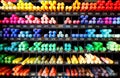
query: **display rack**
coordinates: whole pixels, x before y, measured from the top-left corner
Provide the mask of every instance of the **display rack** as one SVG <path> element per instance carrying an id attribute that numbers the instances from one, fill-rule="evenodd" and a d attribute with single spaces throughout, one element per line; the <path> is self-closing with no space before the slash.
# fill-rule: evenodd
<path id="1" fill-rule="evenodd" d="M 120 29 L 120 25 L 101 25 L 93 24 L 95 25 L 90 24 L 92 25 L 87 24 L 87 25 L 82 24 L 84 25 L 78 24 L 80 25 L 73 25 L 75 24 L 69 25 L 63 24 L 63 19 L 64 19 L 68 16 L 70 16 L 72 20 L 73 19 L 81 15 L 86 15 L 86 14 L 90 16 L 98 16 L 102 17 L 107 16 L 120 16 L 120 12 L 7 12 L 1 11 L 3 12 L 0 12 L 1 19 L 4 19 L 2 18 L 6 16 L 8 17 L 12 15 L 10 14 L 16 14 L 20 16 L 30 15 L 34 15 L 40 17 L 44 14 L 46 14 L 51 17 L 51 16 L 55 17 L 58 22 L 58 23 L 59 24 L 51 25 L 47 24 L 43 25 L 33 24 L 25 24 L 21 25 L 17 24 L 1 24 L 1 26 L 0 28 L 17 28 L 23 30 L 30 30 L 34 28 L 45 30 L 61 30 L 64 32 L 69 29 L 70 33 L 75 30 L 77 30 L 78 31 L 74 31 L 79 33 L 80 30 L 90 29 L 94 28 L 95 29 L 106 29 L 108 28 L 113 29 L 113 33 L 120 33 L 115 31 Z M 40 55 L 47 55 L 48 57 L 52 57 L 50 56 L 54 55 L 57 57 L 60 55 L 62 55 L 64 59 L 68 56 L 76 55 L 76 56 L 80 55 L 84 55 L 85 53 L 89 53 L 94 54 L 98 56 L 101 56 L 99 55 L 110 57 L 110 58 L 115 60 L 115 63 L 113 64 L 103 64 L 105 63 L 99 64 L 65 64 L 67 63 L 59 64 L 27 64 L 23 65 L 26 66 L 32 69 L 34 71 L 32 71 L 25 77 L 31 77 L 29 78 L 35 77 L 42 78 L 44 77 L 37 76 L 38 68 L 47 66 L 50 68 L 51 66 L 55 66 L 55 68 L 59 70 L 61 69 L 62 71 L 63 72 L 59 74 L 59 71 L 57 75 L 58 76 L 52 77 L 45 77 L 48 78 L 64 77 L 67 78 L 81 78 L 81 76 L 75 77 L 71 76 L 67 77 L 65 74 L 65 68 L 70 67 L 68 68 L 77 67 L 91 67 L 89 68 L 96 66 L 94 67 L 100 66 L 104 67 L 109 66 L 114 70 L 115 70 L 116 74 L 114 76 L 110 76 L 110 78 L 120 78 L 120 60 L 119 55 L 120 57 L 120 51 L 110 51 L 108 50 L 104 52 L 95 52 L 97 51 L 89 52 L 88 51 L 80 52 L 81 51 L 76 52 L 72 51 L 68 52 L 62 51 L 64 52 L 60 52 L 58 51 L 54 52 L 46 51 L 48 52 L 40 51 L 31 51 L 33 52 L 25 51 L 17 51 L 13 52 L 7 51 L 1 51 L 0 53 L 2 54 L 6 53 L 4 54 L 12 55 L 21 56 L 24 58 L 28 56 L 30 57 L 32 56 L 36 57 Z M 34 42 L 38 41 L 51 43 L 49 42 L 59 43 L 57 44 L 62 43 L 69 42 L 73 44 L 79 45 L 81 43 L 85 48 L 85 44 L 89 43 L 87 42 L 99 41 L 104 42 L 111 41 L 115 41 L 119 43 L 120 43 L 120 38 L 70 38 L 72 37 L 64 38 L 46 38 L 43 37 L 39 38 L 2 38 L 1 43 L 7 42 L 8 43 L 15 41 L 23 41 Z M 16 64 L 12 64 L 2 63 L 1 66 L 7 65 L 5 66 L 11 66 L 9 67 L 15 66 L 21 64 L 21 63 Z M 14 77 L 16 77 L 11 74 L 10 78 Z M 33 3 L 39 5 L 38 2 L 35 2 Z M 85 76 L 85 77 L 82 78 L 90 78 Z M 3 78 L 6 76 L 0 76 Z M 62 18 L 62 22 L 59 22 L 61 20 Z M 59 21 L 59 17 L 61 17 L 60 19 Z M 105 77 L 101 77 L 99 78 L 103 78 Z"/>

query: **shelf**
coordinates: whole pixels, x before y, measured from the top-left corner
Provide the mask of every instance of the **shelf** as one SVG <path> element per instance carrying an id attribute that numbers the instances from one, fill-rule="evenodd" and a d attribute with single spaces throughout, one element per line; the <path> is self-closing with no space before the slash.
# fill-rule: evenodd
<path id="1" fill-rule="evenodd" d="M 49 25 L 50 24 L 46 25 L 39 25 L 35 24 L 29 25 L 31 24 L 25 25 L 26 24 L 20 25 L 8 25 L 10 24 L 6 25 L 8 24 L 5 25 L 1 24 L 3 28 L 4 27 L 9 27 L 13 28 L 26 29 L 40 28 L 43 29 L 80 29 L 93 28 L 99 29 L 100 28 L 109 28 L 118 29 L 119 28 L 120 30 L 120 25 L 96 25 L 98 24 L 94 25 L 96 24 L 92 25 L 67 25 L 63 24 Z"/>
<path id="2" fill-rule="evenodd" d="M 40 66 L 108 66 L 119 65 L 119 62 L 117 61 L 116 60 L 114 64 L 104 64 L 106 63 L 100 64 L 24 64 L 27 66 L 37 66 L 35 65 Z M 3 63 L 1 64 L 0 62 L 1 66 L 2 64 L 4 65 L 6 65 L 4 64 L 9 65 L 8 63 Z M 22 63 L 17 63 L 19 64 L 9 64 L 12 65 L 18 65 Z"/>
<path id="3" fill-rule="evenodd" d="M 22 52 L 18 51 L 14 52 L 6 51 L 1 51 L 0 53 L 4 53 L 17 54 L 23 54 L 21 53 L 28 54 L 50 54 L 48 55 L 53 54 L 86 54 L 84 53 L 88 54 L 86 53 L 97 54 L 120 54 L 120 52 L 111 51 L 101 52 L 92 52 L 94 51 L 90 52 L 72 52 L 74 51 L 68 52 L 64 52 L 66 51 L 61 52 L 55 51 L 57 52 L 51 52 L 47 51 L 49 52 L 41 51 L 42 52 L 35 51 L 29 52 L 31 51 L 20 51 Z"/>
<path id="4" fill-rule="evenodd" d="M 42 16 L 43 14 L 47 14 L 49 16 L 78 16 L 83 15 L 96 16 L 119 16 L 120 14 L 120 12 L 117 13 L 116 11 L 116 13 L 112 12 L 9 12 L 5 11 L 7 12 L 4 11 L 0 13 L 0 15 L 7 16 L 7 15 L 16 14 L 20 16 L 23 16 L 29 14 L 27 15 L 31 14 L 29 15 Z"/>
<path id="5" fill-rule="evenodd" d="M 4 41 L 8 41 L 6 40 L 11 41 L 64 41 L 68 42 L 73 41 L 120 41 L 120 38 L 3 38 Z"/>
<path id="6" fill-rule="evenodd" d="M 75 76 L 67 76 L 65 73 L 57 73 L 57 76 L 53 77 L 54 76 L 48 76 L 46 77 L 42 76 L 38 76 L 37 73 L 33 72 L 31 72 L 26 76 L 24 78 L 28 77 L 32 77 L 43 78 L 52 78 L 61 77 L 65 77 L 70 78 Z M 114 75 L 108 77 L 115 77 L 119 74 L 115 73 L 114 74 Z M 78 77 L 83 78 L 87 77 L 88 78 L 90 76 L 78 76 Z M 24 77 L 22 76 L 13 76 L 12 73 L 10 77 Z M 103 78 L 105 76 L 99 76 Z M 8 77 L 7 75 L 6 77 Z M 4 77 L 2 76 L 4 78 L 5 76 Z M 76 78 L 76 77 L 75 77 L 75 78 Z"/>

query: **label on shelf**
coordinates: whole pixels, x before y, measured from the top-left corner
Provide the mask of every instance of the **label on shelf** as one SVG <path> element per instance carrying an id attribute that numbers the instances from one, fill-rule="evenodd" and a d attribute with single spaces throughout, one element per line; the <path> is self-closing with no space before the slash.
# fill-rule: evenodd
<path id="1" fill-rule="evenodd" d="M 58 25 L 59 28 L 63 28 L 63 25 Z"/>
<path id="2" fill-rule="evenodd" d="M 114 28 L 116 26 L 111 26 L 110 24 L 110 28 Z"/>
<path id="3" fill-rule="evenodd" d="M 83 12 L 81 12 L 80 15 L 85 15 L 85 13 Z"/>
<path id="4" fill-rule="evenodd" d="M 46 28 L 50 27 L 47 25 L 46 25 L 42 25 Z"/>
<path id="5" fill-rule="evenodd" d="M 88 25 L 88 28 L 93 28 L 93 26 L 92 25 Z"/>
<path id="6" fill-rule="evenodd" d="M 32 12 L 28 13 L 31 15 L 34 15 L 34 13 Z"/>
<path id="7" fill-rule="evenodd" d="M 78 28 L 78 25 L 73 25 L 73 28 Z"/>
<path id="8" fill-rule="evenodd" d="M 117 13 L 117 15 L 120 15 L 120 13 Z"/>
<path id="9" fill-rule="evenodd" d="M 41 15 L 41 13 L 40 12 L 36 12 L 36 15 Z"/>
<path id="10" fill-rule="evenodd" d="M 53 28 L 57 27 L 55 25 L 51 25 L 52 29 Z"/>
<path id="11" fill-rule="evenodd" d="M 85 25 L 82 25 L 79 27 L 84 28 L 85 28 Z"/>
<path id="12" fill-rule="evenodd" d="M 21 40 L 21 38 L 17 38 L 17 40 Z"/>
<path id="13" fill-rule="evenodd" d="M 81 38 L 79 39 L 83 41 L 84 39 L 85 38 Z"/>
<path id="14" fill-rule="evenodd" d="M 8 25 L 11 27 L 13 27 L 13 25 Z"/>
<path id="15" fill-rule="evenodd" d="M 73 12 L 73 15 L 78 15 L 78 12 Z"/>
<path id="16" fill-rule="evenodd" d="M 44 14 L 48 15 L 50 13 L 46 12 Z"/>
<path id="17" fill-rule="evenodd" d="M 27 25 L 23 25 L 23 28 L 27 28 Z"/>
<path id="18" fill-rule="evenodd" d="M 6 15 L 5 12 L 1 12 L 1 15 Z"/>
<path id="19" fill-rule="evenodd" d="M 98 40 L 98 38 L 94 38 L 94 40 Z"/>
<path id="20" fill-rule="evenodd" d="M 98 25 L 96 25 L 96 28 L 100 28 L 100 26 Z"/>
<path id="21" fill-rule="evenodd" d="M 38 29 L 39 28 L 43 27 L 41 25 L 37 25 Z"/>
<path id="22" fill-rule="evenodd" d="M 65 28 L 70 28 L 72 26 L 68 25 L 65 25 Z"/>
<path id="23" fill-rule="evenodd" d="M 31 40 L 34 40 L 34 38 L 31 38 Z"/>
<path id="24" fill-rule="evenodd" d="M 110 11 L 110 15 L 113 16 L 116 14 L 112 12 L 111 13 Z"/>
<path id="25" fill-rule="evenodd" d="M 38 40 L 43 40 L 40 38 L 38 38 Z"/>
<path id="26" fill-rule="evenodd" d="M 56 40 L 56 38 L 51 38 L 52 41 Z"/>
<path id="27" fill-rule="evenodd" d="M 17 15 L 21 14 L 19 13 L 21 12 L 16 12 Z"/>
<path id="28" fill-rule="evenodd" d="M 66 12 L 66 15 L 70 15 L 70 12 Z"/>
<path id="29" fill-rule="evenodd" d="M 14 40 L 14 38 L 10 38 L 10 40 Z"/>
<path id="30" fill-rule="evenodd" d="M 77 41 L 79 39 L 75 38 L 73 38 L 71 39 Z"/>
<path id="31" fill-rule="evenodd" d="M 7 25 L 3 25 L 3 27 L 7 27 Z"/>
<path id="32" fill-rule="evenodd" d="M 30 28 L 34 28 L 35 26 L 34 25 L 30 25 Z"/>
<path id="33" fill-rule="evenodd" d="M 7 38 L 3 38 L 3 40 L 7 40 Z"/>
<path id="34" fill-rule="evenodd" d="M 86 39 L 90 41 L 93 39 L 91 38 Z"/>
<path id="35" fill-rule="evenodd" d="M 108 15 L 107 12 L 103 12 L 102 15 L 104 15 L 104 16 Z"/>
<path id="36" fill-rule="evenodd" d="M 88 15 L 93 15 L 93 13 L 92 12 L 88 12 Z"/>
<path id="37" fill-rule="evenodd" d="M 44 39 L 48 41 L 50 39 L 46 38 Z"/>
<path id="38" fill-rule="evenodd" d="M 17 28 L 20 28 L 20 25 L 16 25 Z"/>
<path id="39" fill-rule="evenodd" d="M 66 38 L 65 38 L 67 42 L 68 40 L 69 42 L 70 38 Z"/>
<path id="40" fill-rule="evenodd" d="M 11 15 L 13 13 L 9 12 L 8 15 Z"/>
<path id="41" fill-rule="evenodd" d="M 103 28 L 107 28 L 107 26 L 105 25 L 103 25 Z"/>
<path id="42" fill-rule="evenodd" d="M 51 15 L 56 15 L 56 13 L 55 12 L 51 12 Z"/>
<path id="43" fill-rule="evenodd" d="M 59 15 L 63 15 L 63 12 L 58 12 Z"/>
<path id="44" fill-rule="evenodd" d="M 27 13 L 26 12 L 22 12 L 22 15 L 27 15 Z"/>
<path id="45" fill-rule="evenodd" d="M 96 12 L 95 15 L 100 15 L 100 13 L 98 12 Z"/>

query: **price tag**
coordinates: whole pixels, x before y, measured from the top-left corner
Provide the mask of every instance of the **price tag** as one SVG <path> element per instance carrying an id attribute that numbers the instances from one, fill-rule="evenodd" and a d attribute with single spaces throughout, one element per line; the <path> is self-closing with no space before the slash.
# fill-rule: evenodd
<path id="1" fill-rule="evenodd" d="M 30 12 L 30 15 L 34 15 L 34 13 L 32 12 Z"/>
<path id="2" fill-rule="evenodd" d="M 73 28 L 78 28 L 78 25 L 73 25 Z"/>
<path id="3" fill-rule="evenodd" d="M 32 42 L 34 39 L 35 38 L 31 38 Z"/>
<path id="4" fill-rule="evenodd" d="M 36 15 L 41 15 L 41 13 L 39 12 L 37 12 Z"/>
<path id="5" fill-rule="evenodd" d="M 45 38 L 46 41 L 48 41 L 48 38 Z"/>
<path id="6" fill-rule="evenodd" d="M 116 60 L 115 64 L 119 64 L 118 60 L 117 62 Z"/>
<path id="7" fill-rule="evenodd" d="M 58 25 L 59 28 L 63 28 L 63 25 Z"/>
<path id="8" fill-rule="evenodd" d="M 81 41 L 85 40 L 83 39 L 85 38 L 80 38 Z"/>
<path id="9" fill-rule="evenodd" d="M 5 15 L 5 12 L 1 12 L 1 15 Z"/>
<path id="10" fill-rule="evenodd" d="M 57 13 L 60 15 L 63 15 L 63 13 L 61 12 Z"/>
<path id="11" fill-rule="evenodd" d="M 85 15 L 85 13 L 83 12 L 79 13 L 82 15 Z"/>
<path id="12" fill-rule="evenodd" d="M 70 39 L 71 38 L 66 38 L 66 41 L 69 41 Z"/>
<path id="13" fill-rule="evenodd" d="M 13 27 L 13 25 L 10 25 L 10 27 Z"/>
<path id="14" fill-rule="evenodd" d="M 58 38 L 59 41 L 62 41 L 64 39 L 62 38 Z"/>
<path id="15" fill-rule="evenodd" d="M 78 12 L 73 12 L 74 15 L 78 15 Z"/>
<path id="16" fill-rule="evenodd" d="M 114 28 L 114 26 L 110 26 L 110 28 Z"/>
<path id="17" fill-rule="evenodd" d="M 91 12 L 89 12 L 88 15 L 93 15 L 93 13 Z"/>
<path id="18" fill-rule="evenodd" d="M 9 12 L 8 15 L 11 15 L 13 13 Z"/>
<path id="19" fill-rule="evenodd" d="M 112 13 L 109 14 L 112 16 L 114 16 L 116 14 L 112 12 Z"/>
<path id="20" fill-rule="evenodd" d="M 96 15 L 100 15 L 100 13 L 98 12 L 96 13 L 94 14 Z"/>
<path id="21" fill-rule="evenodd" d="M 18 40 L 21 40 L 21 38 L 18 38 Z"/>
<path id="22" fill-rule="evenodd" d="M 38 40 L 43 40 L 40 38 L 38 38 Z"/>
<path id="23" fill-rule="evenodd" d="M 30 25 L 30 28 L 34 28 L 34 25 Z"/>
<path id="24" fill-rule="evenodd" d="M 82 25 L 79 27 L 84 28 L 85 28 L 85 25 Z"/>
<path id="25" fill-rule="evenodd" d="M 77 38 L 73 38 L 73 40 L 77 41 Z"/>
<path id="26" fill-rule="evenodd" d="M 7 27 L 7 25 L 3 25 L 3 27 Z"/>
<path id="27" fill-rule="evenodd" d="M 43 27 L 41 25 L 37 25 L 38 29 L 39 28 Z"/>
<path id="28" fill-rule="evenodd" d="M 4 38 L 4 40 L 7 40 L 7 38 Z"/>
<path id="29" fill-rule="evenodd" d="M 44 25 L 45 29 L 46 28 L 50 27 L 48 25 Z"/>
<path id="30" fill-rule="evenodd" d="M 66 12 L 66 15 L 70 15 L 70 12 Z"/>
<path id="31" fill-rule="evenodd" d="M 20 28 L 20 25 L 16 25 L 17 28 Z"/>
<path id="32" fill-rule="evenodd" d="M 28 13 L 24 12 L 21 14 L 25 15 Z"/>
<path id="33" fill-rule="evenodd" d="M 105 16 L 108 15 L 107 12 L 104 12 L 105 13 L 101 14 Z"/>
<path id="34" fill-rule="evenodd" d="M 92 25 L 88 25 L 88 28 L 92 28 L 93 26 Z"/>
<path id="35" fill-rule="evenodd" d="M 52 29 L 53 28 L 57 27 L 55 25 L 51 25 Z"/>
<path id="36" fill-rule="evenodd" d="M 89 38 L 87 40 L 91 41 L 93 39 Z"/>
<path id="37" fill-rule="evenodd" d="M 19 15 L 21 13 L 17 12 L 16 11 L 16 15 Z"/>
<path id="38" fill-rule="evenodd" d="M 56 15 L 56 13 L 55 12 L 51 12 L 51 15 Z"/>
<path id="39" fill-rule="evenodd" d="M 65 28 L 70 28 L 72 26 L 68 25 L 65 25 Z"/>
<path id="40" fill-rule="evenodd" d="M 117 13 L 117 15 L 120 15 L 120 13 Z"/>
<path id="41" fill-rule="evenodd" d="M 55 38 L 51 38 L 52 41 L 55 41 L 57 39 Z"/>
<path id="42" fill-rule="evenodd" d="M 27 38 L 22 38 L 25 40 L 27 40 Z"/>
<path id="43" fill-rule="evenodd" d="M 96 40 L 98 40 L 98 38 L 93 39 Z"/>
<path id="44" fill-rule="evenodd" d="M 107 28 L 107 26 L 105 25 L 103 25 L 103 28 Z"/>
<path id="45" fill-rule="evenodd" d="M 50 13 L 46 12 L 44 14 L 48 15 Z"/>
<path id="46" fill-rule="evenodd" d="M 14 40 L 14 38 L 10 38 L 10 40 Z"/>
<path id="47" fill-rule="evenodd" d="M 101 26 L 97 25 L 96 24 L 96 28 L 99 28 Z"/>
<path id="48" fill-rule="evenodd" d="M 108 40 L 113 40 L 110 38 L 108 38 Z"/>
<path id="49" fill-rule="evenodd" d="M 27 28 L 27 25 L 23 25 L 24 28 Z"/>

